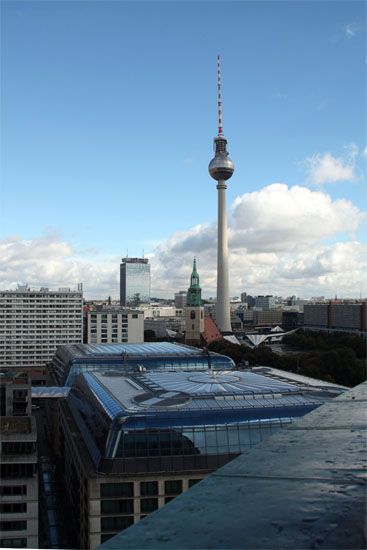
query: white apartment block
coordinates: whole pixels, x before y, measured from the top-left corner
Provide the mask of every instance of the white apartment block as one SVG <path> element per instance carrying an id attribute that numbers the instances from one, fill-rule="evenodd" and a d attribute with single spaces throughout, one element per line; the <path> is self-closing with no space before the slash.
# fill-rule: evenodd
<path id="1" fill-rule="evenodd" d="M 81 291 L 74 291 L 64 288 L 55 291 L 44 288 L 34 290 L 20 285 L 16 291 L 0 291 L 0 367 L 11 367 L 20 366 L 24 368 L 33 367 L 44 367 L 50 362 L 58 347 L 63 345 L 75 343 L 82 343 L 82 317 L 83 297 Z"/>
<path id="2" fill-rule="evenodd" d="M 144 315 L 143 311 L 123 309 L 121 310 L 111 310 L 89 311 L 87 315 L 87 343 L 121 343 L 125 342 L 130 343 L 140 343 L 144 342 Z"/>

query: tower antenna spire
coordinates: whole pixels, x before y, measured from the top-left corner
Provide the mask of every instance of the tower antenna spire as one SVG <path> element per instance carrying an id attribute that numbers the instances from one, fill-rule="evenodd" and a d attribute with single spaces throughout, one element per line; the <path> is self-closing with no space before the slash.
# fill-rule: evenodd
<path id="1" fill-rule="evenodd" d="M 221 87 L 221 70 L 220 57 L 218 54 L 217 58 L 218 76 L 218 135 L 221 136 L 223 135 L 222 116 L 222 108 Z"/>

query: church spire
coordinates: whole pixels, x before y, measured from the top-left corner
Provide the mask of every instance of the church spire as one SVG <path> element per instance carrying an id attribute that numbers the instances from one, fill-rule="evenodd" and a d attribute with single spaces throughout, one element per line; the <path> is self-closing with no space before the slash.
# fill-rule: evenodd
<path id="1" fill-rule="evenodd" d="M 199 282 L 199 275 L 197 271 L 196 264 L 196 258 L 194 258 L 193 265 L 193 269 L 190 280 L 190 288 L 188 289 L 188 293 L 187 302 L 188 306 L 201 306 L 201 290 Z"/>

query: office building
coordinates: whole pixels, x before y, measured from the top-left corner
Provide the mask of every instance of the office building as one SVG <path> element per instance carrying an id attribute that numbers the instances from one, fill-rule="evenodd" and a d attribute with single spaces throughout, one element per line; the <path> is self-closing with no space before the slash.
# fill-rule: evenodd
<path id="1" fill-rule="evenodd" d="M 256 297 L 255 296 L 255 300 L 254 304 L 255 308 L 260 309 L 267 311 L 266 310 L 274 309 L 276 306 L 276 299 L 274 296 L 270 295 L 262 296 L 264 295 L 260 295 Z"/>
<path id="2" fill-rule="evenodd" d="M 121 343 L 125 342 L 132 343 L 140 343 L 144 342 L 144 314 L 142 311 L 123 309 L 103 309 L 97 310 L 87 311 L 87 343 L 95 344 L 106 343 Z"/>
<path id="3" fill-rule="evenodd" d="M 208 353 L 200 349 L 185 345 L 167 342 L 154 342 L 139 344 L 91 344 L 64 346 L 57 351 L 50 366 L 51 375 L 55 384 L 63 386 L 70 386 L 78 375 L 84 372 L 98 371 L 102 372 L 114 369 L 117 373 L 123 371 L 152 370 L 161 369 L 172 371 L 183 369 L 189 371 L 203 370 L 207 369 L 209 364 L 215 370 L 234 368 L 235 364 L 229 357 L 212 352 L 208 360 Z"/>
<path id="4" fill-rule="evenodd" d="M 37 466 L 37 435 L 35 419 L 31 414 L 31 387 L 28 381 L 28 375 L 23 373 L 8 373 L 0 377 L 0 466 L 1 470 L 0 481 L 0 548 L 38 548 L 38 489 Z"/>
<path id="5" fill-rule="evenodd" d="M 17 290 L 11 291 L 0 291 L 0 367 L 43 368 L 50 362 L 58 347 L 65 344 L 82 343 L 82 313 L 83 297 L 81 291 L 72 291 L 68 288 L 62 288 L 56 291 L 45 288 L 38 290 L 31 289 L 26 286 L 19 286 Z"/>
<path id="6" fill-rule="evenodd" d="M 235 371 L 176 372 L 156 371 L 117 372 L 113 369 L 102 372 L 85 372 L 75 380 L 66 399 L 60 402 L 60 422 L 59 426 L 60 452 L 65 464 L 64 475 L 65 492 L 72 510 L 77 536 L 76 547 L 94 549 L 120 531 L 139 521 L 177 496 L 202 479 L 206 475 L 318 406 L 327 398 L 327 391 L 308 390 L 306 384 L 291 384 L 272 377 L 251 372 Z"/>
<path id="7" fill-rule="evenodd" d="M 127 257 L 122 259 L 120 266 L 120 306 L 133 306 L 137 307 L 141 304 L 150 304 L 150 267 L 149 260 L 145 258 L 129 258 Z"/>
<path id="8" fill-rule="evenodd" d="M 194 259 L 193 265 L 193 269 L 190 280 L 190 286 L 188 290 L 187 296 L 186 319 L 186 323 L 185 342 L 190 345 L 200 345 L 201 339 L 201 335 L 204 331 L 204 307 L 202 306 L 201 295 L 201 288 L 199 282 L 199 277 L 196 266 L 196 259 Z"/>
<path id="9" fill-rule="evenodd" d="M 267 310 L 253 310 L 253 322 L 255 326 L 274 326 L 282 324 L 282 310 L 278 309 L 271 309 Z"/>

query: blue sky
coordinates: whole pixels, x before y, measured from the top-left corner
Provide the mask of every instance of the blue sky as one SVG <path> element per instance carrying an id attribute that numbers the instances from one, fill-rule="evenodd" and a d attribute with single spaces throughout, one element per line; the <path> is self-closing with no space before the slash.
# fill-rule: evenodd
<path id="1" fill-rule="evenodd" d="M 34 242 L 52 234 L 69 248 L 61 254 L 69 261 L 93 260 L 124 255 L 128 247 L 130 256 L 144 252 L 158 256 L 157 248 L 177 231 L 186 232 L 195 225 L 216 222 L 216 183 L 208 176 L 207 167 L 212 155 L 212 139 L 216 132 L 216 54 L 221 53 L 224 130 L 236 169 L 228 190 L 229 205 L 238 196 L 255 192 L 275 182 L 301 186 L 325 193 L 333 200 L 349 200 L 360 210 L 366 210 L 364 151 L 366 146 L 365 117 L 365 4 L 357 1 L 297 2 L 87 2 L 32 2 L 2 1 L 2 209 L 1 236 L 5 239 L 15 235 L 23 242 Z M 309 175 L 324 161 L 326 152 L 342 167 L 352 167 L 351 178 L 315 183 Z M 339 242 L 342 238 L 365 243 L 366 225 L 363 219 L 347 238 L 351 228 L 320 235 L 319 243 Z M 34 272 L 34 283 L 41 278 Z"/>

